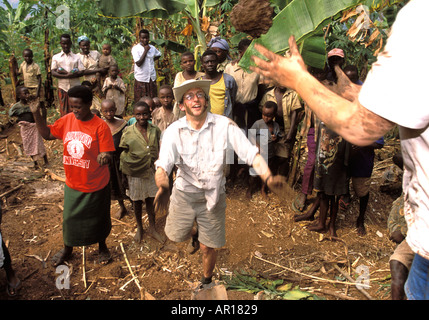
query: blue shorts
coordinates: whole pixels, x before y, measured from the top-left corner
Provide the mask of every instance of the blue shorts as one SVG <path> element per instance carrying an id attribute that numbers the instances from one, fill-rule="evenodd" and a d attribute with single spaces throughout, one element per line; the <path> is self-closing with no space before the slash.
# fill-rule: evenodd
<path id="1" fill-rule="evenodd" d="M 429 300 L 429 260 L 422 257 L 415 253 L 415 255 L 409 275 L 404 287 L 406 295 L 409 300 Z"/>

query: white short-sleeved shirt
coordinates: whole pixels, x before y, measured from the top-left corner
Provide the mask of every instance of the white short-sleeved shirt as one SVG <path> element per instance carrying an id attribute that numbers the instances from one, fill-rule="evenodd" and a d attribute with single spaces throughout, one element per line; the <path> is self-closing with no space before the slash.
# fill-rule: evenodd
<path id="1" fill-rule="evenodd" d="M 52 59 L 51 68 L 53 70 L 57 69 L 60 67 L 67 71 L 67 72 L 71 72 L 73 69 L 77 69 L 81 71 L 85 69 L 79 56 L 79 55 L 72 53 L 66 54 L 62 51 L 59 53 L 54 55 Z M 68 91 L 72 87 L 80 85 L 80 78 L 73 78 L 71 79 L 58 79 L 58 87 L 64 91 Z"/>
<path id="2" fill-rule="evenodd" d="M 169 174 L 176 164 L 178 168 L 175 182 L 176 188 L 182 191 L 194 193 L 204 191 L 207 204 L 208 211 L 212 210 L 218 202 L 220 193 L 224 191 L 225 182 L 224 169 L 225 164 L 232 164 L 234 160 L 234 151 L 242 161 L 251 166 L 258 151 L 258 147 L 252 145 L 243 132 L 234 122 L 225 116 L 213 114 L 209 112 L 205 122 L 200 130 L 194 130 L 189 126 L 185 116 L 172 123 L 163 133 L 159 159 L 155 162 L 156 168 L 161 167 Z"/>
<path id="3" fill-rule="evenodd" d="M 131 52 L 134 61 L 134 77 L 137 81 L 141 82 L 145 82 L 156 81 L 155 58 L 161 56 L 161 52 L 152 45 L 149 45 L 150 48 L 143 63 L 139 68 L 135 62 L 139 60 L 143 54 L 145 50 L 143 46 L 139 43 L 133 47 Z"/>
<path id="4" fill-rule="evenodd" d="M 429 0 L 412 0 L 399 12 L 384 50 L 373 65 L 360 92 L 359 101 L 366 108 L 382 117 L 398 124 L 400 131 L 401 145 L 404 162 L 403 189 L 405 196 L 404 210 L 408 227 L 407 242 L 415 253 L 429 259 L 429 101 L 427 94 L 429 83 L 426 76 L 429 71 L 429 65 L 425 62 L 429 49 L 429 43 L 421 38 L 429 8 Z"/>

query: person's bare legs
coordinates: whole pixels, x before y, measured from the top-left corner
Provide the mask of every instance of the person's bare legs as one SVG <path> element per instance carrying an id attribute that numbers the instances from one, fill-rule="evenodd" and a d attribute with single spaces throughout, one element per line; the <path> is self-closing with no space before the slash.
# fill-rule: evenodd
<path id="1" fill-rule="evenodd" d="M 156 231 L 155 215 L 154 204 L 154 198 L 146 198 L 145 200 L 147 215 L 148 213 L 149 227 L 148 232 L 152 237 L 162 243 L 166 242 L 165 241 L 165 238 Z"/>
<path id="2" fill-rule="evenodd" d="M 369 198 L 369 192 L 368 194 L 364 196 L 359 198 L 359 204 L 360 208 L 359 211 L 359 215 L 356 223 L 357 233 L 362 236 L 366 234 L 366 230 L 364 225 L 365 215 L 367 209 Z"/>
<path id="3" fill-rule="evenodd" d="M 396 260 L 390 260 L 391 280 L 391 300 L 406 300 L 406 294 L 405 296 L 404 286 L 408 276 L 408 269 L 400 262 Z"/>
<path id="4" fill-rule="evenodd" d="M 115 214 L 115 218 L 119 220 L 124 217 L 127 213 L 127 210 L 124 204 L 124 202 L 121 198 L 121 200 L 118 200 L 118 203 L 120 208 Z"/>
<path id="5" fill-rule="evenodd" d="M 203 275 L 204 279 L 203 284 L 207 284 L 211 282 L 211 279 L 213 275 L 213 271 L 216 263 L 217 255 L 217 251 L 213 248 L 208 247 L 201 243 L 200 244 L 200 249 L 202 253 Z"/>
<path id="6" fill-rule="evenodd" d="M 134 240 L 139 243 L 140 243 L 143 237 L 143 233 L 142 216 L 142 201 L 140 200 L 136 201 L 133 201 L 134 213 L 136 221 L 137 227 L 137 231 L 134 237 Z"/>
<path id="7" fill-rule="evenodd" d="M 330 199 L 330 215 L 329 230 L 330 236 L 335 237 L 337 237 L 336 228 L 336 220 L 338 212 L 339 206 L 339 197 L 331 196 Z"/>
<path id="8" fill-rule="evenodd" d="M 319 194 L 316 198 L 316 199 L 312 206 L 308 212 L 303 214 L 296 214 L 294 217 L 294 221 L 297 222 L 306 220 L 310 220 L 310 221 L 314 220 L 314 217 L 316 213 L 320 206 L 321 200 L 321 199 Z"/>
<path id="9" fill-rule="evenodd" d="M 329 206 L 329 197 L 324 194 L 320 194 L 320 204 L 319 219 L 317 224 L 308 227 L 308 230 L 313 231 L 319 232 L 323 232 L 326 231 L 326 222 Z"/>

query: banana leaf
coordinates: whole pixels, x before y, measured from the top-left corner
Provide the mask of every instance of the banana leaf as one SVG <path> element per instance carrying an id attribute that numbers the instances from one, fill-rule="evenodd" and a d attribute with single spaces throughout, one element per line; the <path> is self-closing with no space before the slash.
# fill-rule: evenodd
<path id="1" fill-rule="evenodd" d="M 173 14 L 184 10 L 186 6 L 183 1 L 167 0 L 147 0 L 143 1 L 135 0 L 97 0 L 102 15 L 110 17 L 128 17 L 136 15 L 147 18 L 157 18 L 168 19 Z"/>
<path id="2" fill-rule="evenodd" d="M 329 23 L 331 19 L 342 11 L 350 8 L 359 4 L 362 0 L 294 0 L 280 12 L 276 16 L 273 20 L 273 24 L 266 34 L 252 41 L 239 63 L 244 70 L 248 70 L 254 63 L 251 58 L 254 55 L 262 57 L 254 48 L 255 43 L 260 44 L 272 51 L 280 54 L 289 49 L 288 39 L 292 35 L 294 35 L 298 44 L 301 44 L 301 52 L 306 58 L 305 62 L 314 67 L 319 67 L 325 63 L 324 56 L 322 61 L 322 55 L 317 56 L 305 53 L 303 49 L 302 42 L 311 36 L 321 31 L 323 27 Z M 315 52 L 322 52 L 322 43 L 319 42 L 320 47 Z"/>
<path id="3" fill-rule="evenodd" d="M 324 68 L 326 60 L 326 48 L 325 41 L 323 33 L 318 33 L 304 40 L 303 43 L 301 53 L 303 58 L 307 65 L 320 69 Z"/>

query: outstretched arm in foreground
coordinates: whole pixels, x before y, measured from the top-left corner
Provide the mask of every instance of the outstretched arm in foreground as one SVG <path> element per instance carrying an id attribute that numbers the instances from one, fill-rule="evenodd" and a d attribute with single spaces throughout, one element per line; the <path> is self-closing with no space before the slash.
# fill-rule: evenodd
<path id="1" fill-rule="evenodd" d="M 38 130 L 41 136 L 46 140 L 52 140 L 56 139 L 51 133 L 50 129 L 47 125 L 44 119 L 39 110 L 40 102 L 38 98 L 34 99 L 29 102 L 30 109 L 32 113 Z"/>
<path id="2" fill-rule="evenodd" d="M 341 96 L 331 91 L 322 84 L 308 72 L 305 64 L 300 54 L 294 37 L 292 35 L 289 40 L 290 51 L 290 55 L 286 57 L 281 56 L 270 51 L 260 45 L 255 45 L 255 48 L 269 60 L 267 61 L 254 56 L 253 59 L 258 67 L 251 67 L 252 70 L 277 83 L 282 86 L 290 88 L 296 91 L 316 114 L 320 120 L 324 122 L 332 129 L 351 143 L 357 145 L 362 146 L 370 144 L 378 139 L 391 129 L 396 124 L 386 119 L 381 117 L 367 109 L 359 103 L 357 96 L 358 92 L 354 84 L 344 78 L 344 75 L 340 69 L 335 69 L 341 79 L 338 86 Z"/>
<path id="3" fill-rule="evenodd" d="M 159 167 L 158 167 L 155 173 L 155 181 L 158 188 L 158 190 L 154 200 L 154 206 L 155 212 L 159 213 L 163 213 L 167 212 L 167 208 L 170 195 L 169 188 L 169 180 L 168 176 L 166 172 L 163 168 Z"/>

